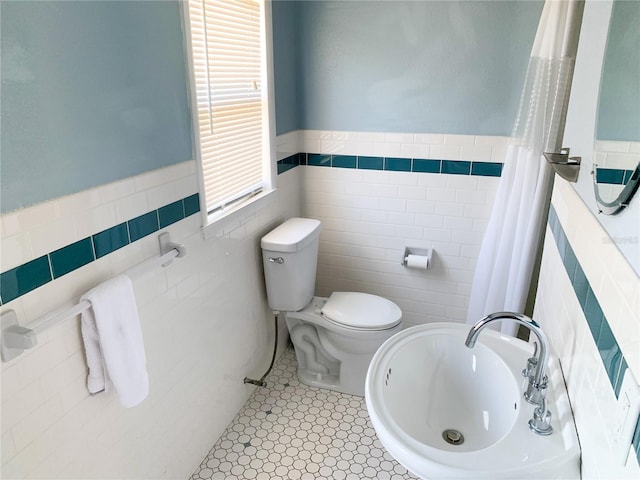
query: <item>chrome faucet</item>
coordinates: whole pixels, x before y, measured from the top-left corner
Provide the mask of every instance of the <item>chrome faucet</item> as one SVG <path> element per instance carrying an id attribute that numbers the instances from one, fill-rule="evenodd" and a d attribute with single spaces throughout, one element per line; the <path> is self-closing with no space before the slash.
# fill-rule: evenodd
<path id="1" fill-rule="evenodd" d="M 534 412 L 534 417 L 529 423 L 531 429 L 538 434 L 547 435 L 551 433 L 550 414 L 547 410 L 545 396 L 547 385 L 547 378 L 545 371 L 548 359 L 549 342 L 541 327 L 532 319 L 522 314 L 511 312 L 497 312 L 486 316 L 475 323 L 471 328 L 465 342 L 466 347 L 473 348 L 480 333 L 487 326 L 498 321 L 510 320 L 526 327 L 537 336 L 539 347 L 538 356 L 529 359 L 525 370 L 528 374 L 528 385 L 524 395 L 526 401 L 537 406 Z"/>

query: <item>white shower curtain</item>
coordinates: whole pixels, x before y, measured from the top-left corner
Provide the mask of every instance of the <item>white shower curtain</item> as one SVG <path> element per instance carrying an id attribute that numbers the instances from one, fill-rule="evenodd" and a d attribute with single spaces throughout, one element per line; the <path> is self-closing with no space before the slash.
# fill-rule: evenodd
<path id="1" fill-rule="evenodd" d="M 561 144 L 584 2 L 573 0 L 547 0 L 544 5 L 531 54 L 517 119 L 513 130 L 512 139 L 506 154 L 503 171 L 497 191 L 494 205 L 480 251 L 470 297 L 467 322 L 472 324 L 487 314 L 499 311 L 511 311 L 523 313 L 528 296 L 538 248 L 543 233 L 548 203 L 553 183 L 553 172 L 542 156 L 542 152 L 558 150 Z M 502 333 L 515 334 L 516 325 L 509 322 L 502 325 Z"/>

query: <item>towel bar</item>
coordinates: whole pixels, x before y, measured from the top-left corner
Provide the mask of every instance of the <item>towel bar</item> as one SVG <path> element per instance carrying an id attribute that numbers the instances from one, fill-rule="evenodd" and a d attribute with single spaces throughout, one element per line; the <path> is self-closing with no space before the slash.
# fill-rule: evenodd
<path id="1" fill-rule="evenodd" d="M 2 361 L 6 362 L 21 354 L 26 349 L 31 348 L 37 345 L 37 335 L 59 323 L 67 319 L 75 317 L 91 306 L 88 301 L 84 300 L 70 306 L 63 306 L 52 312 L 31 322 L 34 327 L 30 328 L 18 325 L 16 311 L 8 310 L 0 315 L 0 356 Z M 169 233 L 165 232 L 159 236 L 161 255 L 144 261 L 125 272 L 130 278 L 134 279 L 160 266 L 165 267 L 172 263 L 173 259 L 186 256 L 186 248 L 180 244 L 172 243 L 169 238 Z"/>

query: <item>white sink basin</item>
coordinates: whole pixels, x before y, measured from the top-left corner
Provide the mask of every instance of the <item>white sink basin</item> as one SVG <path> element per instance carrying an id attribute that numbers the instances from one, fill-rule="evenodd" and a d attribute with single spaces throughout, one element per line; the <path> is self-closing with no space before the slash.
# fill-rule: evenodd
<path id="1" fill-rule="evenodd" d="M 558 361 L 553 357 L 549 365 L 548 409 L 552 412 L 553 433 L 548 436 L 537 435 L 529 429 L 528 422 L 535 408 L 523 399 L 525 381 L 520 372 L 533 352 L 532 345 L 488 329 L 481 333 L 474 348 L 467 348 L 464 343 L 470 327 L 458 324 L 440 323 L 414 327 L 398 333 L 383 344 L 373 358 L 368 371 L 365 390 L 366 403 L 374 427 L 380 440 L 390 453 L 412 473 L 424 479 L 459 478 L 579 478 L 579 446 Z"/>

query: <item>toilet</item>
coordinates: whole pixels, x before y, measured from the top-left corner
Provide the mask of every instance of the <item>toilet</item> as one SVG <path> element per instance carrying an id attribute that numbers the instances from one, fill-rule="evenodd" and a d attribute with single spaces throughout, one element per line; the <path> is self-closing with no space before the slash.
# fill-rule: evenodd
<path id="1" fill-rule="evenodd" d="M 327 298 L 314 296 L 319 236 L 321 224 L 318 220 L 302 218 L 291 218 L 264 236 L 261 241 L 267 295 L 270 307 L 284 315 L 297 358 L 299 380 L 305 384 L 355 395 L 364 396 L 365 377 L 372 357 L 382 343 L 401 330 L 402 312 L 396 304 L 379 296 L 357 292 L 334 292 Z"/>

